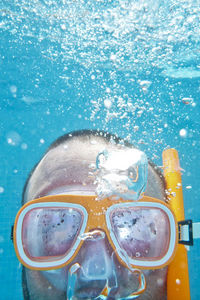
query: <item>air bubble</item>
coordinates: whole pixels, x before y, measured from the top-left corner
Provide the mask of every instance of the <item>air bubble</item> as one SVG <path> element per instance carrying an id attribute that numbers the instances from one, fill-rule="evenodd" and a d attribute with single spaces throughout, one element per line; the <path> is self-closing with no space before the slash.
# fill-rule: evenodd
<path id="1" fill-rule="evenodd" d="M 28 147 L 29 146 L 25 143 L 22 143 L 21 148 L 21 149 L 26 150 Z"/>
<path id="2" fill-rule="evenodd" d="M 96 140 L 92 140 L 89 142 L 93 145 L 96 145 L 97 143 L 97 141 Z"/>
<path id="3" fill-rule="evenodd" d="M 26 103 L 26 104 L 30 104 L 40 102 L 40 99 L 34 98 L 30 96 L 23 96 L 22 99 L 22 101 Z"/>
<path id="4" fill-rule="evenodd" d="M 112 61 L 116 61 L 117 56 L 115 54 L 111 54 L 110 58 Z"/>
<path id="5" fill-rule="evenodd" d="M 105 99 L 104 102 L 104 106 L 108 109 L 110 109 L 112 105 L 112 101 L 109 99 Z"/>
<path id="6" fill-rule="evenodd" d="M 12 131 L 8 133 L 7 136 L 7 143 L 10 145 L 14 146 L 18 146 L 21 140 L 21 139 L 20 135 L 16 132 L 14 131 Z"/>
<path id="7" fill-rule="evenodd" d="M 105 238 L 105 233 L 103 231 L 99 230 L 92 230 L 94 231 L 84 233 L 79 236 L 80 239 L 82 240 L 86 240 L 95 241 L 100 240 Z"/>
<path id="8" fill-rule="evenodd" d="M 140 257 L 141 256 L 140 252 L 136 252 L 136 257 Z"/>
<path id="9" fill-rule="evenodd" d="M 142 87 L 143 92 L 147 92 L 149 88 L 152 83 L 151 81 L 145 80 L 140 81 L 142 80 L 138 80 L 138 84 L 139 82 L 141 89 Z"/>
<path id="10" fill-rule="evenodd" d="M 133 128 L 134 132 L 137 132 L 139 130 L 139 126 L 134 126 Z"/>
<path id="11" fill-rule="evenodd" d="M 139 83 L 141 87 L 147 87 L 147 88 L 153 83 L 151 81 L 145 80 L 140 81 L 142 80 L 138 80 Z"/>
<path id="12" fill-rule="evenodd" d="M 61 24 L 60 26 L 62 30 L 66 30 L 67 28 L 65 24 Z"/>
<path id="13" fill-rule="evenodd" d="M 3 193 L 4 192 L 4 188 L 2 187 L 0 187 L 0 193 Z"/>
<path id="14" fill-rule="evenodd" d="M 137 116 L 140 117 L 141 117 L 142 113 L 143 115 L 143 110 L 139 110 L 137 113 Z"/>
<path id="15" fill-rule="evenodd" d="M 138 142 L 138 144 L 145 144 L 145 141 L 142 139 L 141 138 Z"/>
<path id="16" fill-rule="evenodd" d="M 179 131 L 179 135 L 184 138 L 187 136 L 187 130 L 186 129 L 182 129 Z"/>
<path id="17" fill-rule="evenodd" d="M 110 196 L 121 197 L 127 199 L 138 200 L 141 193 L 145 190 L 147 178 L 147 167 L 148 165 L 146 155 L 142 152 L 136 149 L 127 149 L 126 151 L 122 150 L 118 151 L 109 151 L 105 150 L 99 153 L 96 159 L 96 166 L 97 172 L 96 177 L 97 187 L 96 191 L 98 196 L 101 198 Z"/>
<path id="18" fill-rule="evenodd" d="M 177 184 L 176 188 L 178 189 L 183 185 L 181 183 L 177 183 Z"/>
<path id="19" fill-rule="evenodd" d="M 45 142 L 45 140 L 41 138 L 40 141 L 41 144 L 44 144 Z"/>
<path id="20" fill-rule="evenodd" d="M 162 286 L 164 282 L 165 281 L 161 278 L 157 279 L 157 282 L 158 286 Z"/>
<path id="21" fill-rule="evenodd" d="M 182 103 L 188 105 L 192 105 L 193 103 L 193 98 L 189 97 L 186 97 L 182 98 Z"/>
<path id="22" fill-rule="evenodd" d="M 193 186 L 189 185 L 185 187 L 187 188 L 185 189 L 189 189 L 188 190 L 193 188 L 191 187 Z"/>
<path id="23" fill-rule="evenodd" d="M 10 88 L 10 90 L 12 94 L 16 94 L 17 90 L 17 87 L 15 85 L 11 85 Z"/>
<path id="24" fill-rule="evenodd" d="M 107 87 L 106 90 L 107 93 L 110 93 L 111 91 L 111 89 Z"/>

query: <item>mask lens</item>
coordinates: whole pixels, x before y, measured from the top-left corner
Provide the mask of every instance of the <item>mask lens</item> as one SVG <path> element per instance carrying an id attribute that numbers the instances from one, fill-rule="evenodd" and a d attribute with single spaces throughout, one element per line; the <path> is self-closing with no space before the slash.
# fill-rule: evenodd
<path id="1" fill-rule="evenodd" d="M 27 256 L 32 259 L 36 259 L 45 260 L 48 258 L 62 256 L 67 254 L 71 249 L 80 231 L 82 224 L 83 220 L 83 216 L 81 212 L 77 209 L 71 208 L 34 208 L 28 212 L 25 216 L 23 221 L 22 232 L 22 238 L 23 246 Z"/>
<path id="2" fill-rule="evenodd" d="M 165 212 L 158 208 L 131 207 L 125 208 L 118 208 L 111 212 L 110 217 L 111 225 L 115 236 L 117 240 L 119 245 L 126 253 L 131 259 L 138 260 L 156 260 L 165 255 L 168 250 L 169 245 L 170 233 L 170 228 L 168 216 Z"/>

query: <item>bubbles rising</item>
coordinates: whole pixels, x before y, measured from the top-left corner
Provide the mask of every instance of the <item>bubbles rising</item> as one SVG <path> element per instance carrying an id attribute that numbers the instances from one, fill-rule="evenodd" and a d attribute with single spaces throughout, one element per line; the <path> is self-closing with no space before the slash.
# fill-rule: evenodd
<path id="1" fill-rule="evenodd" d="M 100 198 L 111 196 L 115 196 L 122 197 L 125 199 L 139 200 L 141 193 L 145 191 L 147 180 L 147 175 L 148 163 L 146 155 L 143 152 L 136 149 L 124 149 L 126 148 L 115 151 L 111 151 L 109 152 L 106 150 L 98 154 L 96 161 L 97 175 L 97 193 Z"/>
<path id="2" fill-rule="evenodd" d="M 182 103 L 186 105 L 192 105 L 193 103 L 193 98 L 189 97 L 186 97 L 182 98 Z"/>
<path id="3" fill-rule="evenodd" d="M 11 132 L 8 132 L 6 139 L 7 137 L 7 143 L 12 146 L 17 146 L 19 145 L 21 141 L 21 137 L 20 136 L 17 132 L 13 131 L 9 131 Z"/>

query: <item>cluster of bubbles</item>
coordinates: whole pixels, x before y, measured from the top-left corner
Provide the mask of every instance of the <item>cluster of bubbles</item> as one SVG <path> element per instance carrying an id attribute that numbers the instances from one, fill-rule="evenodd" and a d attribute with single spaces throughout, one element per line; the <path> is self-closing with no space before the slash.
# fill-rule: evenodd
<path id="1" fill-rule="evenodd" d="M 6 136 L 6 140 L 8 144 L 8 145 L 13 146 L 20 146 L 22 150 L 27 150 L 28 148 L 28 144 L 24 142 L 22 142 L 22 138 L 18 132 L 14 131 L 9 131 Z M 42 138 L 40 138 L 39 143 L 39 145 L 43 145 L 45 142 L 46 141 Z"/>
<path id="2" fill-rule="evenodd" d="M 21 136 L 15 131 L 11 131 L 7 133 L 7 143 L 10 145 L 14 146 L 18 146 L 20 144 L 21 140 Z"/>
<path id="3" fill-rule="evenodd" d="M 145 153 L 139 150 L 130 148 L 125 150 L 126 152 L 124 156 L 124 149 L 113 151 L 109 151 L 105 150 L 99 153 L 96 159 L 96 182 L 97 186 L 96 191 L 100 199 L 106 197 L 112 196 L 123 197 L 123 199 L 127 199 L 136 200 L 140 199 L 141 195 L 144 191 L 146 187 L 147 181 L 148 161 Z"/>
<path id="4" fill-rule="evenodd" d="M 200 39 L 199 21 L 200 17 L 200 9 L 195 0 L 168 1 L 138 0 L 107 0 L 90 1 L 80 0 L 62 0 L 58 1 L 36 0 L 32 1 L 24 0 L 14 0 L 12 5 L 0 5 L 0 13 L 1 17 L 0 28 L 5 32 L 9 32 L 16 40 L 19 46 L 26 47 L 35 44 L 46 62 L 57 63 L 64 68 L 57 76 L 64 87 L 60 91 L 58 98 L 62 98 L 62 94 L 71 100 L 68 91 L 74 90 L 74 99 L 67 108 L 63 103 L 56 106 L 58 114 L 73 113 L 72 106 L 83 108 L 77 115 L 77 123 L 82 119 L 89 120 L 96 128 L 99 120 L 104 120 L 100 124 L 101 129 L 117 132 L 121 135 L 125 132 L 128 140 L 135 138 L 140 145 L 149 143 L 166 147 L 163 136 L 170 134 L 175 130 L 177 137 L 183 142 L 194 134 L 185 124 L 178 126 L 181 120 L 188 121 L 184 114 L 179 112 L 179 108 L 194 109 L 197 101 L 191 93 L 181 92 L 178 99 L 174 99 L 174 95 L 181 86 L 183 78 L 200 77 L 200 69 L 198 65 L 198 51 Z M 41 101 L 42 97 L 37 97 L 32 93 L 27 92 L 20 96 L 21 102 L 26 105 L 31 105 Z M 27 144 L 21 142 L 19 134 L 8 132 L 7 141 L 11 146 L 21 145 L 22 149 L 27 149 Z M 17 85 L 11 83 L 9 90 L 15 100 L 21 93 Z M 35 88 L 43 76 L 40 66 L 33 80 Z M 169 77 L 181 80 L 174 85 L 169 82 Z M 168 87 L 169 94 L 161 93 L 163 86 Z M 157 82 L 152 75 L 155 69 L 157 73 Z M 51 115 L 51 108 L 47 107 L 46 115 Z M 70 69 L 72 65 L 77 67 L 78 71 Z M 40 144 L 45 143 L 41 137 Z M 159 80 L 164 84 L 160 86 Z M 197 61 L 196 65 L 192 62 Z"/>
<path id="5" fill-rule="evenodd" d="M 131 0 L 103 1 L 105 0 L 92 1 L 78 0 L 43 1 L 13 0 L 13 6 L 4 6 L 0 7 L 0 11 L 2 18 L 0 26 L 3 30 L 8 30 L 12 33 L 21 37 L 34 37 L 41 43 L 46 40 L 59 43 L 60 49 L 53 49 L 52 44 L 43 54 L 53 60 L 62 54 L 65 60 L 74 60 L 82 64 L 86 67 L 96 64 L 102 64 L 108 67 L 115 65 L 118 69 L 137 69 L 141 71 L 147 66 L 163 68 L 169 76 L 170 70 L 176 68 L 176 64 L 181 64 L 197 57 L 200 38 L 199 18 L 200 14 L 200 8 L 198 4 L 195 0 L 185 0 L 177 1 L 173 0 L 163 1 L 145 0 L 139 1 Z M 197 69 L 193 71 L 198 73 L 198 77 L 200 71 Z"/>

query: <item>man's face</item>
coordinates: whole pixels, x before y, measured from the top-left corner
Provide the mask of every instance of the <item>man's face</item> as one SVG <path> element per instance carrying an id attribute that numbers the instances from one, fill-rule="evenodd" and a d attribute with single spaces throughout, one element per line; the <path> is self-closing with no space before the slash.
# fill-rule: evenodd
<path id="1" fill-rule="evenodd" d="M 57 270 L 47 271 L 36 271 L 25 269 L 24 276 L 24 282 L 26 281 L 30 297 L 30 300 L 66 300 L 69 289 L 69 285 L 71 285 L 69 268 L 78 262 L 83 271 L 77 273 L 74 291 L 74 299 L 93 299 L 99 296 L 104 288 L 112 268 L 115 269 L 118 287 L 115 296 L 116 299 L 125 298 L 137 290 L 139 282 L 137 276 L 127 268 L 121 265 L 108 241 L 107 236 L 103 239 L 85 240 L 78 254 L 70 265 Z M 109 143 L 101 137 L 76 137 L 63 143 L 47 152 L 34 171 L 27 185 L 25 195 L 25 202 L 48 195 L 63 194 L 95 195 L 96 186 L 93 171 L 96 164 L 96 158 L 99 153 L 104 150 L 110 151 L 122 148 L 126 157 L 126 152 L 128 148 L 122 146 Z M 147 290 L 138 298 L 142 300 L 155 299 L 153 300 L 165 299 L 165 291 L 166 269 L 143 271 L 147 284 Z M 162 183 L 160 177 L 150 165 L 148 168 L 148 182 L 145 194 L 159 199 L 164 200 L 164 193 Z M 85 275 L 84 270 L 88 270 L 89 267 L 93 269 L 93 278 L 88 279 Z M 104 270 L 104 274 L 102 277 L 102 270 Z"/>

